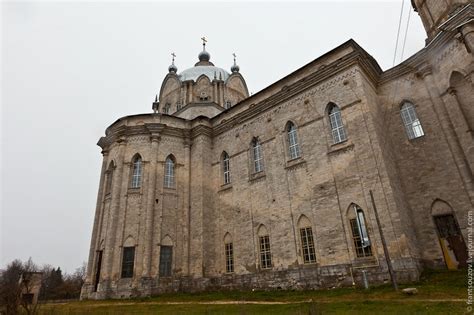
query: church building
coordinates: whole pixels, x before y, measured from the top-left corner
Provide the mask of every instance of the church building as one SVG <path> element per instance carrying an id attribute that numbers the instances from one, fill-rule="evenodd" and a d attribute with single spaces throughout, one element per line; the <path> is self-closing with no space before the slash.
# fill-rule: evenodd
<path id="1" fill-rule="evenodd" d="M 194 66 L 179 72 L 173 59 L 150 112 L 120 118 L 108 127 L 98 143 L 102 150 L 103 160 L 85 283 L 81 295 L 84 300 L 157 295 L 164 292 L 188 292 L 208 290 L 307 289 L 361 285 L 365 275 L 371 284 L 389 282 L 391 268 L 398 282 L 416 281 L 424 268 L 465 268 L 468 262 L 467 245 L 469 225 L 474 207 L 474 61 L 474 6 L 469 0 L 411 1 L 422 20 L 427 33 L 426 47 L 398 65 L 384 72 L 370 55 L 353 40 L 349 40 L 251 96 L 236 60 L 229 70 L 214 65 L 205 41 Z"/>

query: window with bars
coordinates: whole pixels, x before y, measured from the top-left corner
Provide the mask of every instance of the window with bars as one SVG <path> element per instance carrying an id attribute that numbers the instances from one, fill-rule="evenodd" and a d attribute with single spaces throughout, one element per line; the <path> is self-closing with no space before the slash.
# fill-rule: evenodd
<path id="1" fill-rule="evenodd" d="M 165 162 L 165 169 L 164 182 L 164 186 L 167 188 L 174 188 L 175 186 L 175 164 L 171 156 L 168 156 Z"/>
<path id="2" fill-rule="evenodd" d="M 233 249 L 233 243 L 231 242 L 227 243 L 225 243 L 225 249 L 226 267 L 226 271 L 227 273 L 231 273 L 234 272 L 234 268 Z"/>
<path id="3" fill-rule="evenodd" d="M 172 246 L 161 246 L 160 249 L 160 256 L 159 271 L 159 275 L 162 277 L 167 277 L 171 276 L 172 266 Z"/>
<path id="4" fill-rule="evenodd" d="M 141 186 L 142 168 L 142 160 L 140 156 L 136 156 L 134 160 L 133 161 L 132 175 L 131 188 L 138 188 Z"/>
<path id="5" fill-rule="evenodd" d="M 295 126 L 293 123 L 289 122 L 287 126 L 288 147 L 290 160 L 291 159 L 295 159 L 299 157 L 300 157 L 300 151 L 298 142 L 297 131 Z"/>
<path id="6" fill-rule="evenodd" d="M 222 160 L 223 178 L 224 184 L 228 184 L 231 182 L 230 171 L 230 159 L 228 154 L 226 153 L 228 152 L 224 152 L 222 156 Z"/>
<path id="7" fill-rule="evenodd" d="M 362 209 L 355 206 L 356 218 L 350 220 L 350 224 L 351 228 L 354 245 L 357 257 L 367 257 L 372 256 L 372 252 L 370 240 L 368 235 L 368 231 L 367 231 L 365 218 Z"/>
<path id="8" fill-rule="evenodd" d="M 315 249 L 314 244 L 313 236 L 311 227 L 306 227 L 300 229 L 301 242 L 303 255 L 304 263 L 315 263 L 316 261 Z"/>
<path id="9" fill-rule="evenodd" d="M 135 247 L 123 247 L 122 266 L 121 277 L 124 278 L 132 278 L 133 276 L 134 265 Z"/>
<path id="10" fill-rule="evenodd" d="M 264 235 L 266 236 L 260 236 L 259 238 L 260 254 L 260 265 L 262 269 L 268 269 L 272 267 L 272 262 L 270 244 L 269 235 Z"/>
<path id="11" fill-rule="evenodd" d="M 347 140 L 346 132 L 345 131 L 342 120 L 341 112 L 338 106 L 334 105 L 332 105 L 329 111 L 329 118 L 331 130 L 334 145 L 343 141 Z"/>
<path id="12" fill-rule="evenodd" d="M 260 172 L 264 170 L 263 158 L 261 145 L 258 139 L 254 139 L 252 143 L 252 153 L 253 159 L 254 173 L 256 173 Z"/>
<path id="13" fill-rule="evenodd" d="M 407 133 L 408 139 L 414 139 L 425 135 L 420 121 L 417 116 L 414 105 L 409 102 L 405 102 L 402 106 L 400 111 L 401 117 Z"/>

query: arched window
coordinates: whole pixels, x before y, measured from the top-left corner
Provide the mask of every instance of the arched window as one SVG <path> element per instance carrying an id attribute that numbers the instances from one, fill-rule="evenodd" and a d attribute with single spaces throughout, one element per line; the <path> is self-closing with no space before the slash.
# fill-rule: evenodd
<path id="1" fill-rule="evenodd" d="M 357 257 L 367 257 L 372 256 L 371 244 L 367 228 L 364 212 L 358 205 L 352 204 L 351 207 L 353 209 L 349 209 L 350 213 L 350 225 L 355 249 Z"/>
<path id="2" fill-rule="evenodd" d="M 290 121 L 287 125 L 287 130 L 288 144 L 289 155 L 290 159 L 295 159 L 299 157 L 300 157 L 300 151 L 298 142 L 297 131 L 295 125 L 291 122 Z"/>
<path id="3" fill-rule="evenodd" d="M 417 116 L 414 105 L 409 102 L 405 102 L 402 106 L 400 111 L 403 122 L 409 139 L 414 139 L 423 136 L 424 134 L 422 126 Z"/>
<path id="4" fill-rule="evenodd" d="M 342 119 L 341 112 L 338 106 L 333 104 L 331 104 L 328 112 L 331 130 L 334 145 L 343 141 L 347 140 L 346 133 L 343 124 Z"/>
<path id="5" fill-rule="evenodd" d="M 224 184 L 228 184 L 231 182 L 230 171 L 230 159 L 228 154 L 224 151 L 222 155 L 222 160 L 223 178 Z"/>
<path id="6" fill-rule="evenodd" d="M 175 163 L 172 156 L 168 156 L 166 159 L 165 164 L 164 186 L 167 188 L 174 188 L 175 186 Z"/>
<path id="7" fill-rule="evenodd" d="M 133 160 L 132 177 L 131 184 L 131 188 L 138 188 L 141 186 L 142 170 L 142 160 L 140 156 L 138 154 Z"/>
<path id="8" fill-rule="evenodd" d="M 263 158 L 261 145 L 258 139 L 254 138 L 252 142 L 252 153 L 253 163 L 254 173 L 256 173 L 260 172 L 264 170 Z"/>

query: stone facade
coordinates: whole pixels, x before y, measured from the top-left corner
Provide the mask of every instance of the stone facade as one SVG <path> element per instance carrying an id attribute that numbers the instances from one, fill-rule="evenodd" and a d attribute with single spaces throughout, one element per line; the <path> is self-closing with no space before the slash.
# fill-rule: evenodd
<path id="1" fill-rule="evenodd" d="M 251 97 L 235 63 L 230 73 L 211 64 L 209 53 L 203 49 L 195 66 L 178 74 L 176 66 L 170 66 L 152 113 L 122 117 L 110 126 L 98 144 L 103 150 L 103 161 L 86 279 L 81 298 L 114 298 L 151 295 L 165 292 L 219 289 L 315 288 L 345 286 L 362 283 L 362 271 L 367 272 L 370 282 L 388 282 L 389 276 L 380 230 L 385 238 L 390 259 L 399 281 L 412 281 L 417 279 L 423 267 L 463 267 L 463 239 L 467 239 L 467 213 L 473 210 L 474 130 L 473 55 L 474 39 L 472 6 L 466 1 L 445 1 L 446 7 L 431 6 L 432 1 L 413 1 L 429 35 L 426 47 L 396 67 L 383 72 L 374 59 L 351 39 Z M 400 115 L 410 103 L 418 119 L 408 126 Z M 445 235 L 441 226 L 451 219 L 460 235 Z M 372 190 L 377 212 L 369 196 Z M 414 137 L 406 130 L 413 127 Z"/>

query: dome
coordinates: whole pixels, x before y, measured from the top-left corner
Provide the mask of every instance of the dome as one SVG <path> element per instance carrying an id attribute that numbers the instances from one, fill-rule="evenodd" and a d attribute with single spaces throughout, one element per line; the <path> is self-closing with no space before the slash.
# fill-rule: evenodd
<path id="1" fill-rule="evenodd" d="M 194 66 L 194 67 L 184 70 L 178 75 L 181 81 L 185 81 L 190 80 L 196 81 L 202 74 L 208 77 L 211 82 L 214 78 L 219 79 L 225 81 L 231 75 L 227 71 L 221 68 L 213 66 Z"/>
<path id="2" fill-rule="evenodd" d="M 201 61 L 209 61 L 210 59 L 210 53 L 204 50 L 199 53 L 198 58 Z"/>
<path id="3" fill-rule="evenodd" d="M 174 64 L 174 63 L 170 65 L 168 69 L 169 72 L 172 73 L 176 73 L 178 69 L 177 68 Z"/>

